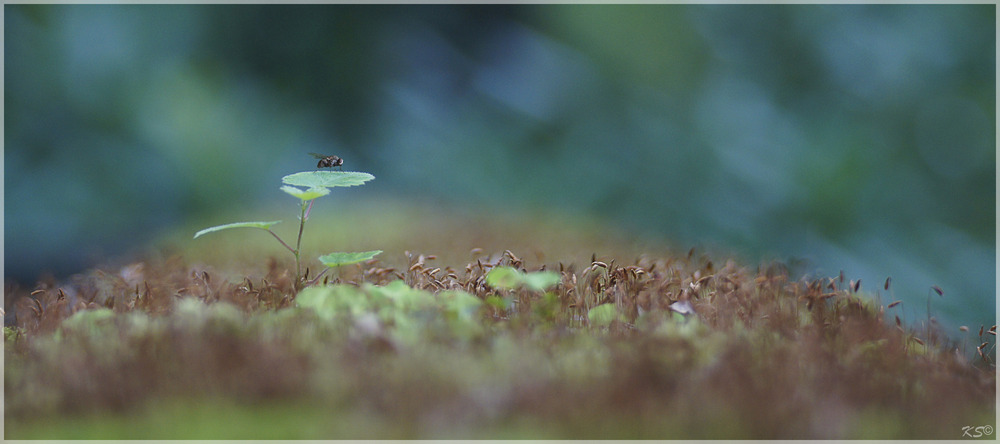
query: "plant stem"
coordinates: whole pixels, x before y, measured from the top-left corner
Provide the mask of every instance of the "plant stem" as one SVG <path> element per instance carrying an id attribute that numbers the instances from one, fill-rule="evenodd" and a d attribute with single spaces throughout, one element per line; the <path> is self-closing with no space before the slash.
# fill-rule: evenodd
<path id="1" fill-rule="evenodd" d="M 288 245 L 279 237 L 274 232 L 269 229 L 267 231 L 273 236 L 287 249 L 294 254 L 295 250 L 293 249 Z"/>
<path id="2" fill-rule="evenodd" d="M 305 211 L 304 216 L 305 219 L 308 219 L 309 215 L 310 215 L 313 204 L 315 200 L 315 199 L 309 201 L 309 205 L 307 210 Z"/>
<path id="3" fill-rule="evenodd" d="M 297 292 L 300 289 L 302 284 L 300 260 L 300 252 L 302 235 L 304 230 L 304 224 L 308 217 L 307 206 L 306 202 L 301 203 L 300 225 L 296 243 L 296 247 L 293 251 L 296 261 L 296 273 L 295 288 Z M 313 200 L 309 200 L 308 209 L 311 210 Z"/>

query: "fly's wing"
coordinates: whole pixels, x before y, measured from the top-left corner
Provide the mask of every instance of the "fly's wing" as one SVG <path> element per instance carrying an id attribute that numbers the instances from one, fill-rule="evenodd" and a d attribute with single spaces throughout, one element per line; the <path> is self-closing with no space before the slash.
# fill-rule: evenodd
<path id="1" fill-rule="evenodd" d="M 310 152 L 312 153 L 307 153 L 310 155 L 315 158 L 320 159 L 322 159 L 330 156 Z"/>

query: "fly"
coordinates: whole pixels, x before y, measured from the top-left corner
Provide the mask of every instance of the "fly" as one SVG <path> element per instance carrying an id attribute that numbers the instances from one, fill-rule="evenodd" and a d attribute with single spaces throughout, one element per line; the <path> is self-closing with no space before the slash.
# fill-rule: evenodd
<path id="1" fill-rule="evenodd" d="M 337 167 L 342 170 L 341 166 L 343 165 L 343 159 L 335 155 L 325 155 L 314 153 L 308 153 L 312 156 L 318 159 L 320 159 L 317 164 L 317 168 L 328 168 Z"/>

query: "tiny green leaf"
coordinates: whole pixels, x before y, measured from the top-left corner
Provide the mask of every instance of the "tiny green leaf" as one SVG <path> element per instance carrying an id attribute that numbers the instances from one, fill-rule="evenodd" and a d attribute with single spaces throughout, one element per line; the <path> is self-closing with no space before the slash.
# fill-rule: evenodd
<path id="1" fill-rule="evenodd" d="M 538 272 L 526 273 L 523 278 L 523 283 L 530 288 L 537 291 L 542 291 L 549 287 L 559 283 L 561 279 L 559 273 L 552 271 L 542 271 Z"/>
<path id="2" fill-rule="evenodd" d="M 359 172 L 321 171 L 311 171 L 291 174 L 283 177 L 282 182 L 288 185 L 307 187 L 341 187 L 361 185 L 370 180 L 374 179 L 373 175 L 367 173 Z"/>
<path id="3" fill-rule="evenodd" d="M 538 291 L 543 291 L 547 288 L 558 283 L 561 279 L 558 273 L 551 271 L 544 271 L 528 273 L 524 273 L 519 271 L 514 268 L 505 266 L 492 269 L 487 275 L 487 284 L 496 288 L 507 289 L 513 289 L 520 285 L 524 285 L 533 290 Z"/>
<path id="4" fill-rule="evenodd" d="M 381 253 L 383 250 L 375 250 L 375 251 L 343 253 L 332 253 L 319 257 L 319 260 L 326 266 L 331 268 L 346 265 L 362 262 L 368 260 Z"/>
<path id="5" fill-rule="evenodd" d="M 446 290 L 441 292 L 437 295 L 438 299 L 442 301 L 445 308 L 464 316 L 471 316 L 484 302 L 477 297 L 462 290 Z"/>
<path id="6" fill-rule="evenodd" d="M 208 233 L 233 228 L 258 228 L 268 230 L 272 226 L 282 221 L 272 221 L 270 222 L 240 222 L 216 226 L 204 229 L 196 233 L 194 237 L 195 238 Z"/>
<path id="7" fill-rule="evenodd" d="M 513 298 L 509 297 L 502 298 L 496 295 L 491 295 L 486 298 L 485 303 L 497 309 L 502 310 L 507 310 L 511 309 L 513 302 Z"/>
<path id="8" fill-rule="evenodd" d="M 281 190 L 304 201 L 312 200 L 326 195 L 330 192 L 328 188 L 320 187 L 313 187 L 304 191 L 294 187 L 288 186 L 282 186 Z"/>
<path id="9" fill-rule="evenodd" d="M 356 287 L 344 285 L 336 285 L 332 286 L 317 286 L 305 288 L 296 295 L 295 302 L 301 307 L 314 310 L 322 319 L 332 320 L 339 314 L 348 314 L 359 315 L 372 309 L 372 298 L 365 297 L 365 293 Z"/>
<path id="10" fill-rule="evenodd" d="M 522 280 L 519 272 L 511 267 L 495 267 L 487 274 L 486 279 L 487 284 L 495 288 L 508 289 L 514 289 Z"/>
<path id="11" fill-rule="evenodd" d="M 604 327 L 609 325 L 616 320 L 622 320 L 623 316 L 619 312 L 617 308 L 614 304 L 604 304 L 593 308 L 588 311 L 588 318 L 592 326 Z"/>

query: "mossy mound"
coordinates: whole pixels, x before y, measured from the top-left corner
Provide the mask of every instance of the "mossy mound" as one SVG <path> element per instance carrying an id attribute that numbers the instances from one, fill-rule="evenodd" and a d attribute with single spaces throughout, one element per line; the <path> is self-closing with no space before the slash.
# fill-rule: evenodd
<path id="1" fill-rule="evenodd" d="M 323 284 L 294 293 L 287 266 L 273 259 L 266 274 L 231 281 L 176 258 L 136 263 L 114 272 L 93 271 L 65 286 L 42 288 L 16 302 L 17 326 L 6 330 L 6 438 L 237 438 L 276 437 L 324 439 L 375 438 L 707 438 L 724 439 L 757 438 L 954 438 L 968 425 L 992 423 L 995 413 L 995 368 L 990 355 L 970 363 L 938 334 L 920 337 L 893 322 L 892 308 L 876 305 L 842 279 L 792 280 L 779 263 L 749 269 L 729 259 L 719 266 L 706 256 L 640 257 L 630 261 L 594 257 L 582 266 L 560 263 L 532 264 L 509 251 L 488 255 L 476 250 L 473 262 L 456 266 L 436 264 L 434 256 L 410 254 L 396 265 L 375 260 L 345 267 Z M 559 273 L 553 286 L 490 285 L 489 270 L 508 266 L 527 275 L 542 270 Z M 188 418 L 195 410 L 218 421 L 200 420 L 198 428 L 155 426 Z M 986 330 L 980 339 L 994 345 L 994 336 Z M 195 408 L 207 402 L 216 409 Z"/>

